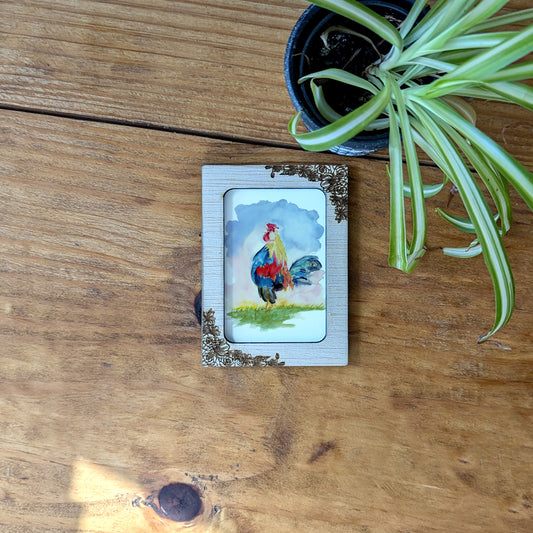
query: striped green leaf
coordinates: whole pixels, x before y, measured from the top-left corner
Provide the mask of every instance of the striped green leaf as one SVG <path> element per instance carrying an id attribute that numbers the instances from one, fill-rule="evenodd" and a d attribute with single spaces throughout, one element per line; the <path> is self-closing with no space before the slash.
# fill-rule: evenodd
<path id="1" fill-rule="evenodd" d="M 508 0 L 482 0 L 475 5 L 477 1 L 463 0 L 449 0 L 446 5 L 442 10 L 442 14 L 436 18 L 432 27 L 427 28 L 414 43 L 401 54 L 398 62 L 402 62 L 410 60 L 415 57 L 435 52 L 441 49 L 444 43 L 457 36 L 463 34 L 471 27 L 484 20 L 493 14 L 506 4 Z"/>
<path id="2" fill-rule="evenodd" d="M 448 256 L 458 258 L 472 258 L 482 254 L 482 248 L 478 241 L 476 240 L 467 247 L 458 248 L 448 247 L 443 248 L 443 253 Z"/>
<path id="3" fill-rule="evenodd" d="M 485 82 L 489 83 L 494 82 L 510 82 L 524 80 L 531 78 L 533 78 L 533 61 L 523 61 L 525 62 L 516 63 L 507 67 L 497 71 L 484 79 Z"/>
<path id="4" fill-rule="evenodd" d="M 328 103 L 325 98 L 324 93 L 322 87 L 317 85 L 314 80 L 310 82 L 310 86 L 313 96 L 315 105 L 320 114 L 329 122 L 333 122 L 341 118 L 341 115 L 334 110 Z"/>
<path id="5" fill-rule="evenodd" d="M 533 21 L 533 9 L 524 9 L 502 15 L 489 18 L 475 25 L 468 30 L 470 32 L 483 32 L 504 26 Z"/>
<path id="6" fill-rule="evenodd" d="M 436 208 L 436 212 L 445 220 L 461 231 L 468 233 L 475 233 L 475 226 L 469 218 L 460 217 L 449 213 L 440 208 Z"/>
<path id="7" fill-rule="evenodd" d="M 406 106 L 405 98 L 403 92 L 394 82 L 390 75 L 387 79 L 391 85 L 392 95 L 396 103 L 396 105 L 408 173 L 412 205 L 413 235 L 411 244 L 409 248 L 408 269 L 409 272 L 413 270 L 419 259 L 425 252 L 426 226 L 426 219 L 423 186 L 419 162 L 412 134 L 412 129 Z"/>
<path id="8" fill-rule="evenodd" d="M 302 77 L 298 81 L 299 84 L 303 83 L 308 80 L 327 79 L 336 81 L 368 91 L 373 94 L 377 94 L 380 90 L 367 80 L 341 69 L 332 68 L 312 73 Z"/>
<path id="9" fill-rule="evenodd" d="M 313 0 L 313 3 L 319 6 L 341 15 L 366 27 L 397 48 L 401 49 L 403 45 L 403 41 L 397 29 L 386 19 L 377 14 L 368 7 L 354 0 Z"/>
<path id="10" fill-rule="evenodd" d="M 445 87 L 447 83 L 454 82 L 458 80 L 483 80 L 511 63 L 520 59 L 533 51 L 533 25 L 518 32 L 515 36 L 492 48 L 490 48 L 478 54 L 428 86 L 425 96 L 433 98 L 446 93 Z M 440 92 L 443 87 L 445 92 Z"/>
<path id="11" fill-rule="evenodd" d="M 428 185 L 424 184 L 422 185 L 423 195 L 424 198 L 429 198 L 434 196 L 441 192 L 445 184 L 445 180 L 441 183 L 437 184 L 432 184 Z M 403 191 L 404 196 L 408 198 L 412 198 L 411 186 L 409 182 L 404 182 Z"/>
<path id="12" fill-rule="evenodd" d="M 423 98 L 413 97 L 413 101 L 424 107 L 442 119 L 462 135 L 491 161 L 494 165 L 509 182 L 519 193 L 527 204 L 533 211 L 533 174 L 507 152 L 497 143 L 466 120 L 443 102 L 436 100 L 427 100 Z"/>
<path id="13" fill-rule="evenodd" d="M 451 224 L 457 229 L 463 232 L 468 233 L 475 233 L 475 226 L 469 218 L 460 217 L 449 213 L 440 208 L 436 208 L 436 212 L 445 220 Z M 494 217 L 495 223 L 499 217 L 496 214 Z"/>
<path id="14" fill-rule="evenodd" d="M 389 151 L 390 169 L 386 168 L 390 183 L 390 224 L 389 247 L 389 256 L 388 261 L 389 265 L 404 271 L 408 271 L 408 253 L 406 237 L 404 197 L 403 192 L 403 166 L 402 149 L 400 131 L 396 113 L 391 103 L 388 111 L 390 124 L 389 139 Z"/>
<path id="15" fill-rule="evenodd" d="M 358 108 L 332 123 L 314 131 L 301 134 L 297 133 L 297 127 L 301 112 L 297 113 L 291 120 L 288 126 L 288 130 L 303 148 L 310 151 L 320 151 L 327 150 L 334 146 L 340 145 L 353 137 L 362 131 L 380 115 L 384 110 L 390 99 L 390 86 L 385 86 L 379 93 L 370 100 Z"/>
<path id="16" fill-rule="evenodd" d="M 445 124 L 441 124 L 445 130 L 468 159 L 480 177 L 494 201 L 498 214 L 502 222 L 502 228 L 505 234 L 510 229 L 512 222 L 512 206 L 509 194 L 508 182 L 504 180 L 500 172 L 496 169 L 493 166 L 483 153 L 469 143 L 452 128 Z"/>
<path id="17" fill-rule="evenodd" d="M 439 127 L 435 120 L 418 102 L 424 99 L 416 99 L 411 103 L 420 121 L 425 126 L 425 132 L 430 134 L 431 140 L 442 155 L 444 164 L 444 171 L 452 177 L 452 181 L 457 187 L 470 219 L 474 226 L 476 235 L 482 248 L 483 257 L 493 283 L 495 296 L 495 318 L 493 327 L 487 334 L 480 337 L 480 342 L 492 335 L 507 323 L 511 316 L 514 306 L 514 282 L 512 273 L 500 234 L 486 201 L 476 181 L 456 148 Z"/>

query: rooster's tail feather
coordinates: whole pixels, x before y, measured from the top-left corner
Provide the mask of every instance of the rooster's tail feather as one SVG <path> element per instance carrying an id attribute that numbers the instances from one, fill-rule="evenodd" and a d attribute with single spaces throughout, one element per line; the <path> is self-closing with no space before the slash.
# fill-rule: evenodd
<path id="1" fill-rule="evenodd" d="M 289 270 L 290 274 L 291 274 L 294 285 L 310 285 L 311 283 L 308 279 L 308 275 L 322 268 L 322 265 L 317 256 L 304 256 L 293 263 Z"/>

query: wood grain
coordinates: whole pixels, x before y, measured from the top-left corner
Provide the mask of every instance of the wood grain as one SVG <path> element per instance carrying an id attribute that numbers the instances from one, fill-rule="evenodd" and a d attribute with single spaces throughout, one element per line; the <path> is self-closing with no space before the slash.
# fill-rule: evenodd
<path id="1" fill-rule="evenodd" d="M 257 0 L 193 1 L 143 0 L 80 0 L 75 2 L 26 0 L 3 0 L 0 6 L 0 83 L 0 106 L 22 109 L 35 109 L 81 117 L 94 117 L 131 124 L 143 124 L 231 139 L 274 144 L 278 146 L 297 146 L 287 131 L 287 122 L 294 113 L 284 82 L 283 61 L 286 42 L 294 23 L 309 3 L 302 0 L 261 2 Z M 533 117 L 516 107 L 492 103 L 488 106 L 491 120 L 480 119 L 483 130 L 499 141 L 512 135 L 522 140 L 510 147 L 511 153 L 531 168 L 533 160 L 527 141 L 533 130 Z M 530 8 L 530 0 L 511 0 L 507 9 Z M 387 156 L 385 150 L 377 156 Z"/>
<path id="2" fill-rule="evenodd" d="M 200 328 L 195 318 L 194 299 L 200 288 L 200 173 L 202 164 L 237 164 L 338 162 L 338 158 L 141 129 L 2 111 L 0 135 L 0 460 L 0 530 L 7 533 L 176 532 L 184 527 L 162 518 L 146 505 L 165 483 L 179 481 L 195 485 L 202 494 L 204 509 L 188 530 L 202 532 L 469 532 L 529 532 L 532 524 L 531 460 L 533 304 L 531 300 L 533 215 L 514 197 L 516 223 L 506 240 L 517 283 L 517 309 L 511 323 L 492 341 L 478 346 L 475 339 L 490 326 L 493 312 L 491 286 L 481 260 L 462 261 L 444 258 L 438 247 L 463 241 L 435 218 L 432 208 L 447 203 L 446 193 L 431 202 L 429 249 L 419 268 L 410 277 L 387 267 L 388 201 L 383 162 L 350 159 L 350 365 L 344 368 L 203 369 L 200 362 Z M 438 180 L 435 170 L 428 168 L 427 179 Z"/>

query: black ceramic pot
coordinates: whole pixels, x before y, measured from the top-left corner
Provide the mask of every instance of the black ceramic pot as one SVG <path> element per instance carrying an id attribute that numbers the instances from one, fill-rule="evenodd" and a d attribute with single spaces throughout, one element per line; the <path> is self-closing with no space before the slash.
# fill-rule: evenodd
<path id="1" fill-rule="evenodd" d="M 312 4 L 302 15 L 296 24 L 289 38 L 285 54 L 284 71 L 287 88 L 291 99 L 296 110 L 302 110 L 302 120 L 308 130 L 313 131 L 323 126 L 327 125 L 327 121 L 319 114 L 315 107 L 312 94 L 308 83 L 298 85 L 298 79 L 307 74 L 320 69 L 314 68 L 312 58 L 317 56 L 317 45 L 320 41 L 320 36 L 327 27 L 338 25 L 347 26 L 376 39 L 379 44 L 380 38 L 366 29 L 336 14 Z M 388 129 L 374 132 L 363 132 L 343 144 L 329 150 L 340 155 L 360 156 L 388 147 Z M 391 20 L 400 21 L 404 19 L 412 6 L 414 0 L 358 0 L 363 4 Z M 377 58 L 372 48 L 365 40 L 361 39 L 358 45 L 364 50 L 360 57 L 374 58 L 370 62 Z M 360 75 L 367 65 L 352 65 L 355 74 Z M 390 44 L 381 42 L 378 46 L 385 52 L 390 48 Z M 335 65 L 340 69 L 345 65 Z"/>

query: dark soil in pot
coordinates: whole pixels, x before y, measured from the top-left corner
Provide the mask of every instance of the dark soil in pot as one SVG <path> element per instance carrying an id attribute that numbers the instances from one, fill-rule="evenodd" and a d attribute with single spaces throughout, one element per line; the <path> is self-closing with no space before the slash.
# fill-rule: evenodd
<path id="1" fill-rule="evenodd" d="M 389 51 L 390 45 L 368 29 L 350 20 L 312 4 L 304 13 L 295 26 L 288 43 L 285 58 L 285 77 L 291 99 L 296 109 L 303 110 L 302 119 L 308 130 L 314 130 L 327 124 L 324 118 L 316 111 L 311 91 L 308 82 L 298 86 L 298 79 L 307 74 L 328 68 L 340 68 L 364 78 L 365 69 L 379 58 L 378 53 L 384 55 Z M 348 113 L 366 101 L 371 95 L 366 91 L 330 80 L 322 80 L 322 86 L 326 100 L 335 111 L 342 115 Z M 346 143 L 331 150 L 342 155 L 364 155 L 388 146 L 388 130 L 378 130 L 361 133 Z M 413 2 L 409 0 L 386 1 L 380 0 L 359 0 L 365 5 L 386 18 L 396 27 L 405 18 Z M 339 27 L 343 27 L 372 39 L 374 46 L 359 36 L 336 30 L 329 31 L 326 45 L 321 37 L 328 28 Z"/>

